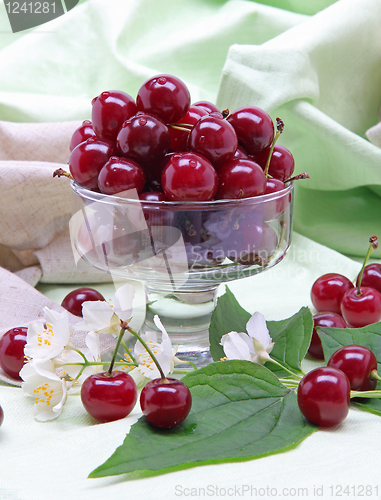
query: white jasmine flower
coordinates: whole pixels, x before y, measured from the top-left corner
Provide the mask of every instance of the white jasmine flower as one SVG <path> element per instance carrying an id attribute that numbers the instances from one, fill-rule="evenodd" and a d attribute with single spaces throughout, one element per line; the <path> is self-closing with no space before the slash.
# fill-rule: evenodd
<path id="1" fill-rule="evenodd" d="M 157 315 L 154 315 L 154 324 L 159 328 L 162 334 L 161 344 L 157 340 L 157 333 L 154 331 L 150 331 L 141 335 L 142 340 L 146 343 L 153 353 L 162 369 L 165 376 L 169 374 L 173 373 L 174 365 L 181 361 L 175 355 L 177 351 L 177 347 L 173 348 L 169 336 Z M 138 386 L 142 385 L 150 379 L 160 378 L 160 373 L 150 355 L 141 343 L 137 340 L 134 350 L 134 356 L 139 365 L 129 372 Z"/>
<path id="2" fill-rule="evenodd" d="M 53 373 L 54 365 L 53 361 L 49 360 L 44 363 L 40 363 L 32 361 L 26 364 L 20 372 L 20 375 L 24 381 L 22 385 L 23 392 L 27 395 L 34 397 L 35 402 L 33 414 L 36 419 L 40 421 L 44 421 L 51 420 L 59 416 L 67 399 L 67 392 L 71 385 L 62 378 Z"/>
<path id="3" fill-rule="evenodd" d="M 38 320 L 31 323 L 28 328 L 27 337 L 27 342 L 24 348 L 25 355 L 41 362 L 44 362 L 57 356 L 61 353 L 69 342 L 70 334 L 68 319 L 68 315 L 66 311 L 59 313 L 46 307 L 44 309 L 44 317 L 45 321 Z"/>
<path id="4" fill-rule="evenodd" d="M 227 359 L 241 359 L 251 361 L 257 363 L 262 364 L 271 359 L 269 355 L 274 345 L 268 331 L 264 316 L 256 311 L 246 324 L 247 333 L 240 333 L 233 331 L 222 336 L 221 341 Z"/>
<path id="5" fill-rule="evenodd" d="M 131 318 L 132 314 L 132 305 L 134 294 L 134 288 L 129 284 L 125 284 L 116 291 L 114 298 L 114 307 L 105 301 L 87 301 L 82 304 L 83 321 L 76 324 L 76 329 L 81 330 L 89 330 L 98 334 L 105 333 L 118 335 L 121 327 L 120 322 L 124 321 L 128 322 Z"/>

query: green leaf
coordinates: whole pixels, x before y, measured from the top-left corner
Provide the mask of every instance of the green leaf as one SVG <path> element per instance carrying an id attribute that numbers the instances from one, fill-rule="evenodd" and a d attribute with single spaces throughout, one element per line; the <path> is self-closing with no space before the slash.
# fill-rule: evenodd
<path id="1" fill-rule="evenodd" d="M 354 344 L 361 345 L 368 348 L 375 354 L 377 361 L 377 367 L 379 374 L 381 367 L 381 323 L 376 323 L 360 328 L 348 328 L 344 329 L 324 327 L 317 327 L 317 331 L 322 343 L 325 360 L 328 362 L 332 354 L 342 347 L 348 345 Z M 381 399 L 359 399 L 352 399 L 350 403 L 361 409 L 381 416 Z M 381 390 L 381 383 L 377 382 L 376 390 Z"/>
<path id="2" fill-rule="evenodd" d="M 234 360 L 212 363 L 205 367 L 187 375 L 182 379 L 190 388 L 193 402 L 191 412 L 182 424 L 167 430 L 153 428 L 143 416 L 131 428 L 123 443 L 106 462 L 89 474 L 91 478 L 130 473 L 127 478 L 134 477 L 134 472 L 140 471 L 139 477 L 175 471 L 206 464 L 244 461 L 284 451 L 295 446 L 318 428 L 303 419 L 297 404 L 295 393 L 281 384 L 275 375 L 264 367 L 250 362 Z"/>
<path id="3" fill-rule="evenodd" d="M 218 298 L 216 306 L 212 314 L 209 330 L 210 353 L 214 361 L 219 361 L 225 354 L 220 343 L 222 336 L 232 331 L 242 332 L 246 332 L 246 322 L 250 319 L 251 315 L 244 309 L 240 305 L 233 294 L 227 286 L 226 288 L 226 293 Z"/>
<path id="4" fill-rule="evenodd" d="M 302 307 L 298 312 L 291 317 L 287 319 L 279 321 L 268 321 L 267 324 L 271 338 L 275 343 L 273 350 L 271 352 L 271 357 L 293 371 L 302 374 L 301 362 L 307 353 L 311 340 L 313 328 L 313 317 L 311 311 L 306 307 Z M 266 366 L 277 372 L 269 362 Z"/>

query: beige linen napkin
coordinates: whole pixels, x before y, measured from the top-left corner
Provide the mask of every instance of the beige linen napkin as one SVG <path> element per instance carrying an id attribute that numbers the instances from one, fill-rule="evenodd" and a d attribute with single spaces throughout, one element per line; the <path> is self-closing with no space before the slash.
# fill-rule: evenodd
<path id="1" fill-rule="evenodd" d="M 0 266 L 17 273 L 33 286 L 39 281 L 47 283 L 86 283 L 111 281 L 110 277 L 81 261 L 78 269 L 73 258 L 68 229 L 68 224 L 71 214 L 71 187 L 67 178 L 53 178 L 53 172 L 60 167 L 67 170 L 70 153 L 69 146 L 71 135 L 81 122 L 42 123 L 22 123 L 0 122 Z"/>

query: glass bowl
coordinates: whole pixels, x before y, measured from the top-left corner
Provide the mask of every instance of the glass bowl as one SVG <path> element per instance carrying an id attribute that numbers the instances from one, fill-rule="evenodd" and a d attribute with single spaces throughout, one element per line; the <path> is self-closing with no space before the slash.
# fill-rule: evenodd
<path id="1" fill-rule="evenodd" d="M 208 334 L 210 319 L 216 303 L 218 286 L 222 283 L 255 275 L 278 264 L 284 257 L 291 243 L 293 194 L 293 182 L 280 192 L 245 199 L 201 202 L 140 201 L 135 190 L 126 191 L 117 195 L 106 195 L 86 189 L 72 181 L 73 213 L 70 223 L 71 241 L 80 257 L 99 270 L 110 273 L 114 279 L 131 279 L 140 281 L 145 285 L 146 299 L 146 317 L 143 329 L 156 329 L 153 320 L 155 313 L 159 315 L 171 338 L 173 345 L 178 345 L 178 357 L 194 362 L 198 367 L 210 362 Z"/>

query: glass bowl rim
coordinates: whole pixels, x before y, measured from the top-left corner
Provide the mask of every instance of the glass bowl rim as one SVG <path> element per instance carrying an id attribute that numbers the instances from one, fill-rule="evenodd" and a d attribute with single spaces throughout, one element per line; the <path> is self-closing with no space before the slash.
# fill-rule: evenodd
<path id="1" fill-rule="evenodd" d="M 106 202 L 113 204 L 122 203 L 120 204 L 130 203 L 143 204 L 146 206 L 158 206 L 175 209 L 178 208 L 201 209 L 206 208 L 210 209 L 217 208 L 228 208 L 231 206 L 237 206 L 237 203 L 241 205 L 249 204 L 253 203 L 258 204 L 276 200 L 285 196 L 293 191 L 294 182 L 292 180 L 284 189 L 272 193 L 264 194 L 252 197 L 237 199 L 223 199 L 207 201 L 165 201 L 141 200 L 138 198 L 127 198 L 115 195 L 109 195 L 94 191 L 88 189 L 71 180 L 71 184 L 72 190 L 80 196 L 86 196 L 86 198 L 96 202 Z"/>

